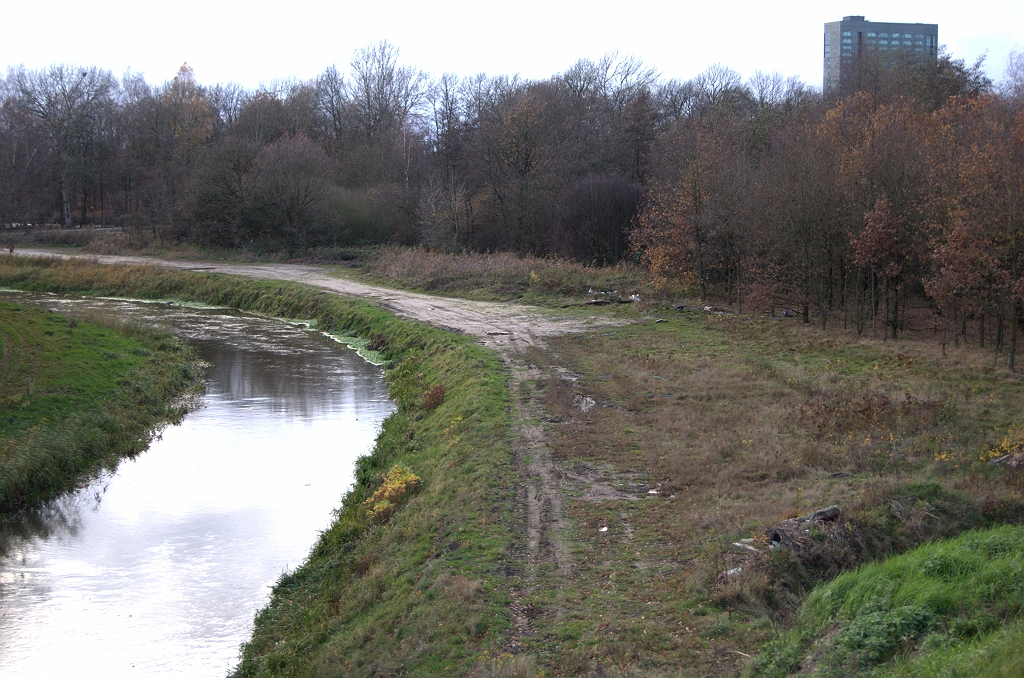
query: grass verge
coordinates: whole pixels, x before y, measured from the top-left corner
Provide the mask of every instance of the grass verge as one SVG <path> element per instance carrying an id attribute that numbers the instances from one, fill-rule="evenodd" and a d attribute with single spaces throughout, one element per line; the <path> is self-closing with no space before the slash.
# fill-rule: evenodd
<path id="1" fill-rule="evenodd" d="M 1022 631 L 1019 622 L 1024 600 L 1024 526 L 1005 526 L 982 532 L 970 532 L 959 537 L 919 547 L 907 553 L 846 573 L 813 592 L 801 609 L 796 628 L 764 649 L 753 668 L 756 676 L 785 676 L 796 672 L 819 676 L 844 676 L 872 672 L 887 676 L 962 675 L 969 669 L 972 675 L 1019 675 L 1024 664 L 1019 653 Z"/>
<path id="2" fill-rule="evenodd" d="M 509 623 L 507 579 L 514 576 L 502 554 L 511 541 L 512 464 L 506 378 L 495 354 L 476 345 L 473 339 L 397 318 L 367 303 L 332 295 L 307 286 L 183 272 L 153 267 L 106 267 L 79 261 L 13 259 L 0 261 L 0 284 L 23 289 L 69 293 L 176 299 L 228 306 L 285 318 L 314 319 L 319 329 L 341 335 L 365 337 L 387 362 L 386 376 L 397 411 L 385 421 L 372 454 L 358 460 L 355 487 L 346 495 L 331 527 L 323 533 L 304 565 L 280 578 L 269 605 L 257 615 L 255 630 L 235 674 L 242 676 L 375 676 L 403 670 L 412 675 L 459 675 L 487 662 L 491 648 L 500 648 Z"/>
<path id="3" fill-rule="evenodd" d="M 179 420 L 187 410 L 187 396 L 201 390 L 202 367 L 193 350 L 173 337 L 141 328 L 122 326 L 108 327 L 32 307 L 0 302 L 0 513 L 9 513 L 41 502 L 74 487 L 101 468 L 116 466 L 118 460 L 144 450 L 159 426 Z"/>

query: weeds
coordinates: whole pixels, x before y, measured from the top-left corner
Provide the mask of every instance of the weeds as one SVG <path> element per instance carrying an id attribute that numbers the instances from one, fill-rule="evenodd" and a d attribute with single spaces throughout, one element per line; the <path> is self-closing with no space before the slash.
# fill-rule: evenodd
<path id="1" fill-rule="evenodd" d="M 378 523 L 386 521 L 404 500 L 420 483 L 420 478 L 409 469 L 401 465 L 396 465 L 384 476 L 383 483 L 363 503 L 372 522 Z"/>

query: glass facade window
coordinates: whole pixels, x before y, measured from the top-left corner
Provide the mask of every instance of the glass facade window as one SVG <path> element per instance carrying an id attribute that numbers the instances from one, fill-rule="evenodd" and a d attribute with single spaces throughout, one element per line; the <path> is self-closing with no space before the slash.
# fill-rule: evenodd
<path id="1" fill-rule="evenodd" d="M 938 43 L 936 34 L 925 32 L 917 33 L 913 31 L 936 31 L 935 26 L 927 24 L 871 22 L 859 17 L 844 17 L 842 22 L 827 22 L 824 46 L 825 61 L 824 88 L 826 92 L 841 86 L 857 55 L 865 51 L 876 53 L 879 63 L 889 63 L 900 58 L 900 54 L 917 59 L 936 57 Z"/>

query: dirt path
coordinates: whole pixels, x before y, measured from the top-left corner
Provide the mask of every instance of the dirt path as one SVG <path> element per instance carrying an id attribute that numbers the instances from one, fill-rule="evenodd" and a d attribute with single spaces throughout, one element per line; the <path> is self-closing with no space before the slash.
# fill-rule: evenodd
<path id="1" fill-rule="evenodd" d="M 156 265 L 192 271 L 230 274 L 262 280 L 279 280 L 303 283 L 345 295 L 370 299 L 397 315 L 450 330 L 480 337 L 480 343 L 497 349 L 514 346 L 539 345 L 544 337 L 621 324 L 615 320 L 597 317 L 585 318 L 560 316 L 547 310 L 509 302 L 486 302 L 434 296 L 372 285 L 332 276 L 321 266 L 290 264 L 252 264 L 182 261 L 118 255 L 70 255 L 43 249 L 26 248 L 17 250 L 16 255 L 29 256 L 38 255 L 88 259 L 104 264 Z"/>
<path id="2" fill-rule="evenodd" d="M 569 317 L 546 310 L 514 303 L 498 303 L 439 297 L 382 287 L 330 276 L 323 267 L 291 264 L 248 264 L 180 261 L 127 256 L 70 255 L 39 249 L 21 249 L 19 255 L 81 256 L 104 264 L 152 264 L 191 271 L 222 273 L 264 280 L 280 280 L 304 283 L 345 295 L 370 299 L 397 315 L 478 337 L 479 343 L 497 351 L 511 372 L 510 388 L 514 398 L 513 422 L 516 427 L 514 450 L 520 478 L 518 495 L 525 508 L 525 559 L 521 564 L 525 590 L 512 592 L 513 636 L 509 643 L 510 649 L 517 649 L 520 637 L 534 633 L 530 618 L 539 612 L 525 609 L 520 601 L 535 587 L 541 571 L 563 578 L 572 570 L 571 551 L 565 544 L 565 533 L 568 523 L 563 507 L 563 475 L 554 464 L 547 441 L 550 435 L 543 417 L 544 404 L 533 383 L 546 378 L 541 369 L 529 363 L 524 351 L 529 346 L 543 346 L 543 338 L 622 324 L 619 320 L 599 317 Z"/>

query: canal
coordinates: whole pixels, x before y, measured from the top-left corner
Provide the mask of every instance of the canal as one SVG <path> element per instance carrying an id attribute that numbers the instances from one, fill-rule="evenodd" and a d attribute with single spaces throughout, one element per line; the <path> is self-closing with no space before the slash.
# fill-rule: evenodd
<path id="1" fill-rule="evenodd" d="M 302 326 L 225 310 L 119 300 L 81 300 L 0 292 L 0 299 L 35 304 L 85 320 L 98 314 L 129 322 L 160 327 L 192 343 L 210 367 L 204 403 L 179 425 L 165 428 L 148 450 L 40 510 L 0 524 L 0 675 L 150 676 L 161 675 L 224 676 L 238 661 L 240 644 L 249 637 L 255 612 L 267 602 L 272 583 L 302 562 L 353 480 L 355 458 L 370 452 L 381 421 L 393 411 L 380 370 L 337 342 Z"/>

